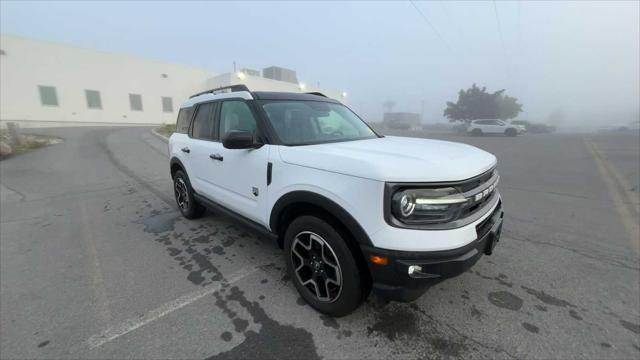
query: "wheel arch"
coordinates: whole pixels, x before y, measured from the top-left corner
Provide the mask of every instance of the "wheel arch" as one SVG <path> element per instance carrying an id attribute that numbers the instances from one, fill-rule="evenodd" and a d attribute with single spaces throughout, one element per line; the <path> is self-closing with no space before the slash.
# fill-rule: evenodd
<path id="1" fill-rule="evenodd" d="M 344 228 L 359 245 L 372 246 L 372 243 L 363 228 L 348 211 L 338 204 L 325 196 L 309 191 L 293 191 L 283 195 L 277 200 L 272 209 L 269 220 L 269 224 L 271 231 L 278 235 L 278 242 L 282 248 L 282 238 L 287 225 L 296 217 L 303 213 L 309 213 L 320 212 L 324 215 L 329 217 L 344 227 Z"/>
<path id="2" fill-rule="evenodd" d="M 182 162 L 176 157 L 172 157 L 170 160 L 170 170 L 171 178 L 173 179 L 175 174 L 178 170 L 182 170 L 186 175 L 186 170 Z"/>

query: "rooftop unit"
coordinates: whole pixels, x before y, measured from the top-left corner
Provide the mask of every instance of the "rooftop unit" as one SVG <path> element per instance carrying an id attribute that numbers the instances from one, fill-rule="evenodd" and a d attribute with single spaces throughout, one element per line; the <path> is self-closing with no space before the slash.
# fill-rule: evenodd
<path id="1" fill-rule="evenodd" d="M 263 77 L 265 78 L 297 84 L 298 82 L 295 70 L 288 69 L 276 66 L 272 66 L 263 69 Z"/>
<path id="2" fill-rule="evenodd" d="M 246 68 L 242 68 L 241 67 L 240 72 L 245 74 L 249 76 L 253 76 L 260 77 L 260 71 L 258 70 Z"/>

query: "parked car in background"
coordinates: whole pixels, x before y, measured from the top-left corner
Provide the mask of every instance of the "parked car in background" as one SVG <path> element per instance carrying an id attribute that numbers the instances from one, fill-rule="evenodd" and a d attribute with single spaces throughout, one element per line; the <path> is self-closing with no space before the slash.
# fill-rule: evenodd
<path id="1" fill-rule="evenodd" d="M 463 123 L 457 124 L 453 126 L 452 127 L 452 131 L 456 134 L 466 134 L 467 132 L 468 127 L 468 123 L 464 122 Z"/>
<path id="2" fill-rule="evenodd" d="M 509 123 L 515 125 L 524 126 L 526 132 L 531 133 L 551 133 L 556 131 L 556 127 L 541 123 L 533 123 L 528 121 L 522 120 L 514 120 Z"/>
<path id="3" fill-rule="evenodd" d="M 479 136 L 485 134 L 503 134 L 507 136 L 516 136 L 525 132 L 525 128 L 523 126 L 510 124 L 498 119 L 482 119 L 478 120 L 475 120 L 470 123 L 467 129 L 467 133 L 472 135 Z"/>
<path id="4" fill-rule="evenodd" d="M 640 130 L 640 121 L 633 121 L 628 123 L 623 124 L 617 123 L 619 124 L 612 124 L 600 126 L 597 131 L 599 132 L 620 133 L 628 132 L 633 131 L 631 132 L 636 132 Z"/>

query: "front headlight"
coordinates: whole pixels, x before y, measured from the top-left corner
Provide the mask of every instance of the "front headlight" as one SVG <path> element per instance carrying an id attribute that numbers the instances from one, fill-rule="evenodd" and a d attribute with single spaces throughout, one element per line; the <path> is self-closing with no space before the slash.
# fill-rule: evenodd
<path id="1" fill-rule="evenodd" d="M 393 194 L 391 201 L 391 210 L 396 219 L 405 224 L 424 224 L 445 223 L 457 218 L 468 200 L 454 188 L 449 187 L 445 188 L 423 189 L 410 189 L 400 190 Z"/>

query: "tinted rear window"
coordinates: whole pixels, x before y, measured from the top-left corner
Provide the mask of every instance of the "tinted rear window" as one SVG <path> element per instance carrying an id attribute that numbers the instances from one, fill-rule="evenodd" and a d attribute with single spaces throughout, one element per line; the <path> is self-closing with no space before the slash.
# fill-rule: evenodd
<path id="1" fill-rule="evenodd" d="M 199 105 L 195 116 L 191 134 L 193 138 L 207 140 L 213 140 L 213 111 L 214 103 L 205 103 L 200 105 Z"/>
<path id="2" fill-rule="evenodd" d="M 176 132 L 179 133 L 188 133 L 189 126 L 193 111 L 193 107 L 188 107 L 190 108 L 181 108 L 178 115 L 176 127 Z"/>

